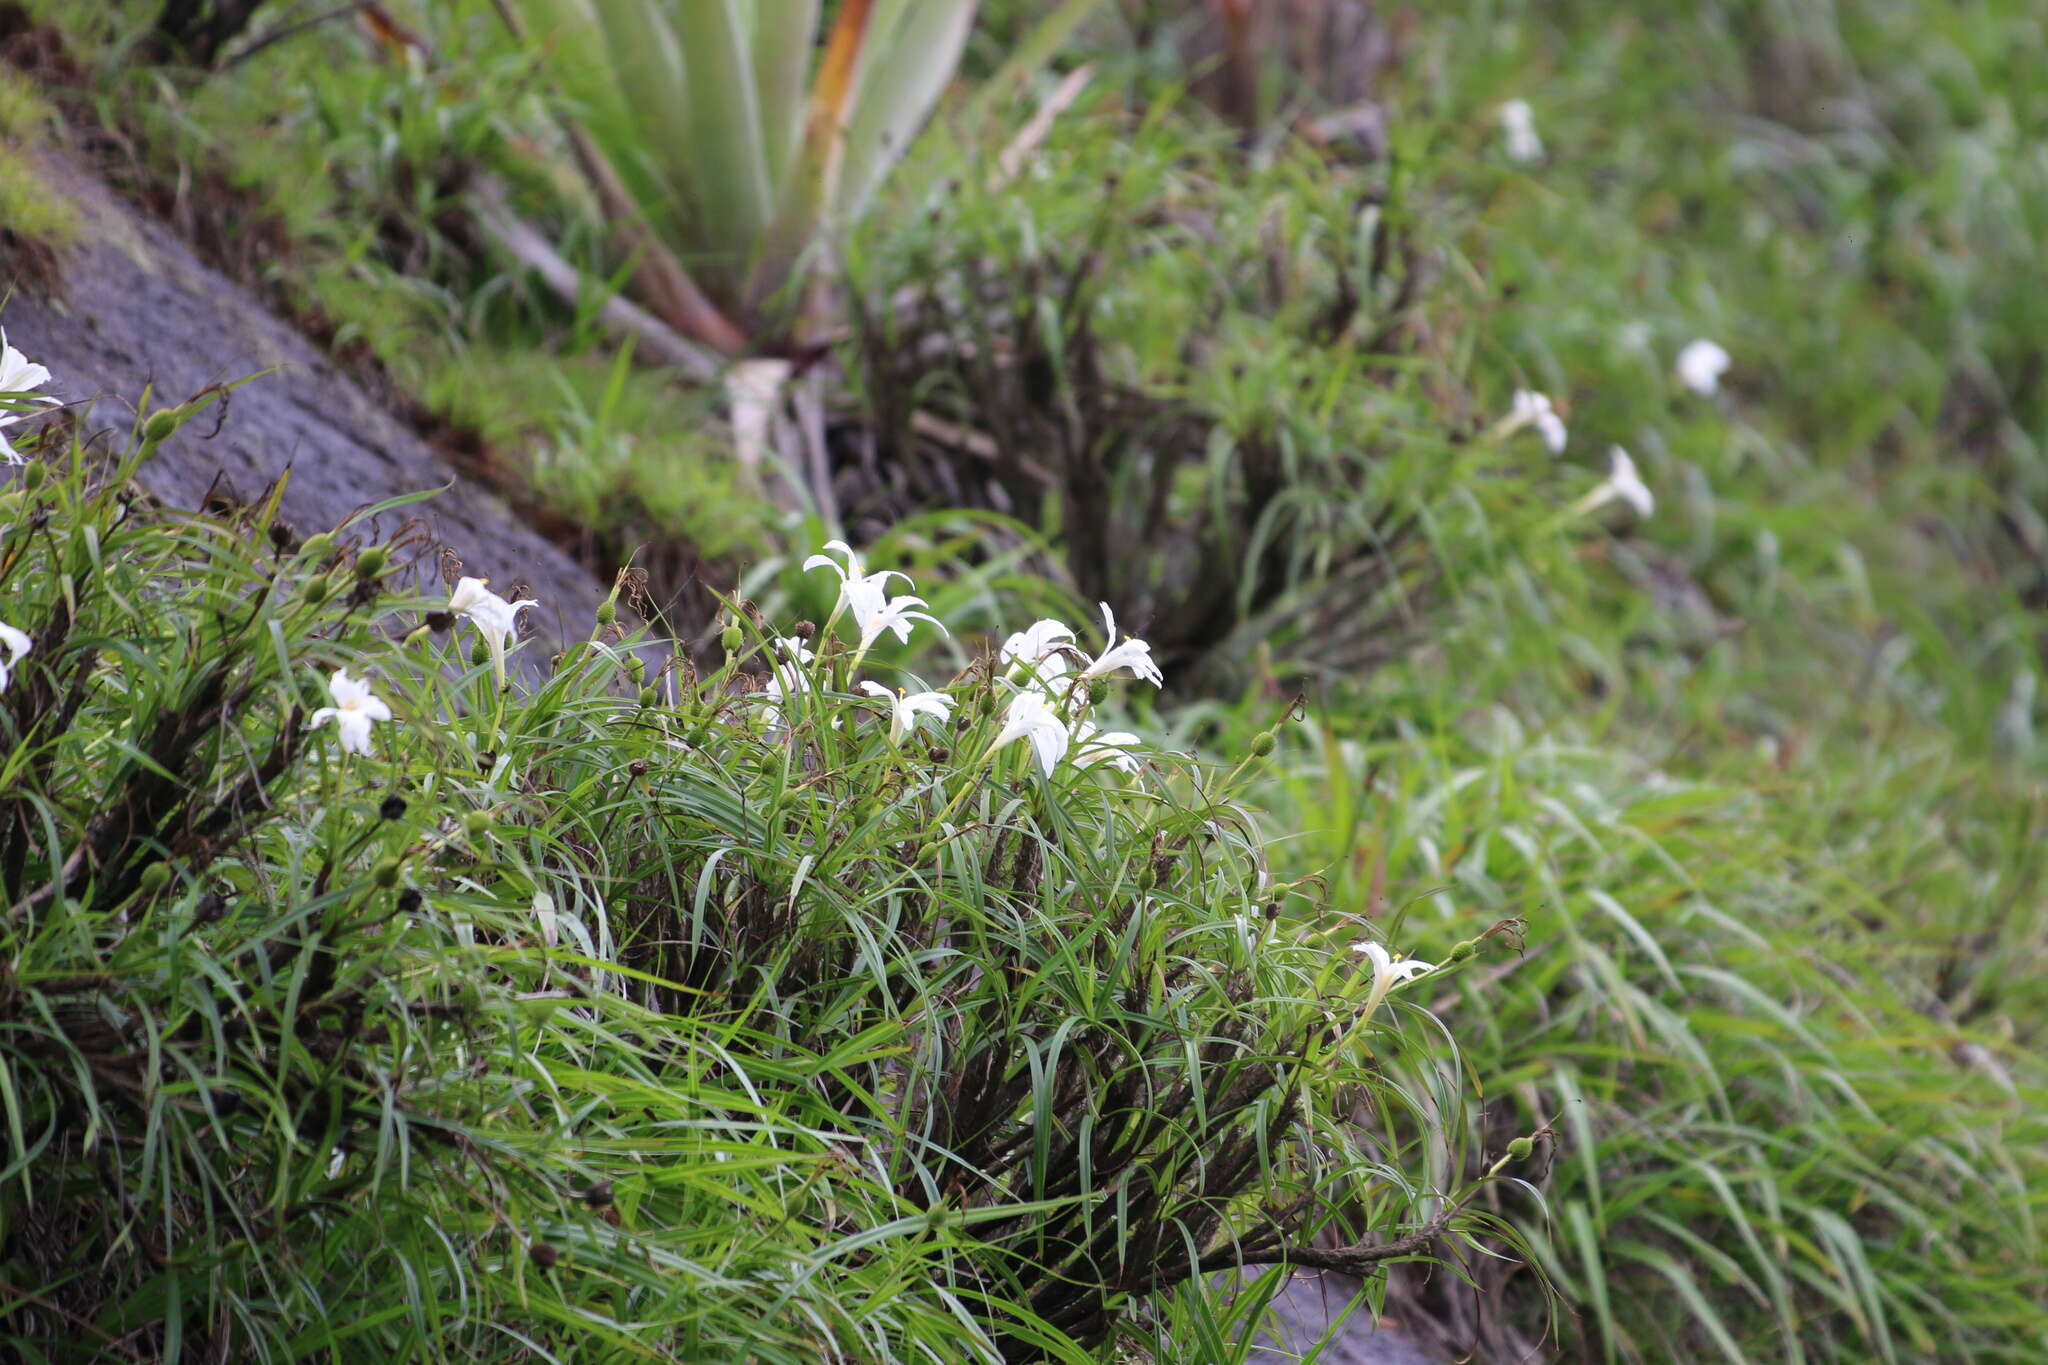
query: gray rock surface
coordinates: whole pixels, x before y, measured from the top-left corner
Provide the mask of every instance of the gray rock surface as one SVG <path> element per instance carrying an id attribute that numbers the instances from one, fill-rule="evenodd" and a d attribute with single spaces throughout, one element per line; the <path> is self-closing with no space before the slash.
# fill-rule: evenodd
<path id="1" fill-rule="evenodd" d="M 383 409 L 343 370 L 248 291 L 204 264 L 174 232 L 128 207 L 71 159 L 47 154 L 42 163 L 46 185 L 75 204 L 86 224 L 79 243 L 60 252 L 56 281 L 0 280 L 10 292 L 0 316 L 12 342 L 54 374 L 47 392 L 77 406 L 85 431 L 110 427 L 125 432 L 146 390 L 154 407 L 177 405 L 208 386 L 275 370 L 234 390 L 216 434 L 217 409 L 187 424 L 142 471 L 139 482 L 154 496 L 173 507 L 196 509 L 219 477 L 241 498 L 254 498 L 290 467 L 281 514 L 303 535 L 332 528 L 356 510 L 394 496 L 444 488 L 436 497 L 380 517 L 374 530 L 387 534 L 414 517 L 460 558 L 465 572 L 489 577 L 500 590 L 524 584 L 543 606 L 527 618 L 549 644 L 560 643 L 564 620 L 582 623 L 606 588 L 486 490 L 464 480 L 411 429 Z M 431 552 L 420 559 L 429 583 L 438 581 Z"/>
<path id="2" fill-rule="evenodd" d="M 1310 1358 L 1318 1365 L 1444 1365 L 1444 1360 L 1392 1325 L 1377 1322 L 1365 1307 L 1346 1312 L 1361 1285 L 1357 1279 L 1337 1273 L 1302 1271 L 1292 1277 L 1271 1303 L 1272 1322 L 1247 1357 L 1247 1365 L 1282 1365 Z M 1330 1340 L 1319 1352 L 1314 1349 L 1328 1334 Z"/>

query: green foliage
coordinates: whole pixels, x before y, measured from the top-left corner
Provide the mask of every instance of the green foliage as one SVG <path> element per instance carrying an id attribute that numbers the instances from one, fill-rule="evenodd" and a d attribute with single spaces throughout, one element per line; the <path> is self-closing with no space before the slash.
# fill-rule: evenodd
<path id="1" fill-rule="evenodd" d="M 222 520 L 152 512 L 124 481 L 181 411 L 150 416 L 120 468 L 46 438 L 0 529 L 0 600 L 32 642 L 0 697 L 8 753 L 0 773 L 0 1105 L 5 1114 L 0 1340 L 17 1359 L 277 1357 L 506 1359 L 612 1351 L 680 1359 L 1083 1359 L 1115 1349 L 1122 1316 L 1147 1298 L 1163 1305 L 1148 1334 L 1169 1347 L 1212 1271 L 1300 1256 L 1364 1268 L 1467 1230 L 1461 1210 L 1486 1182 L 1443 1184 L 1437 1133 L 1470 1084 L 1454 1067 L 1414 1093 L 1385 1083 L 1380 1068 L 1408 1048 L 1410 1010 L 1347 946 L 1354 928 L 1272 938 L 1267 916 L 1306 890 L 1275 881 L 1225 774 L 1146 747 L 1119 763 L 1037 765 L 996 733 L 1035 683 L 975 666 L 949 684 L 953 723 L 899 734 L 853 679 L 860 653 L 826 626 L 815 662 L 749 639 L 704 679 L 679 657 L 653 671 L 610 623 L 510 690 L 471 642 L 496 600 L 465 582 L 458 621 L 410 591 L 428 556 L 416 532 L 369 544 L 357 528 L 403 515 L 398 503 L 296 545 L 266 500 Z M 1043 665 L 1045 694 L 1072 718 L 1089 703 Z M 1431 1234 L 1409 1244 L 1376 1233 L 1426 1220 Z"/>

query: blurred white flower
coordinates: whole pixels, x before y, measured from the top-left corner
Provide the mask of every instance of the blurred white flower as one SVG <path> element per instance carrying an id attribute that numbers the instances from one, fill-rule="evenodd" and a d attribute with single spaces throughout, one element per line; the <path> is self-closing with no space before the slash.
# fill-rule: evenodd
<path id="1" fill-rule="evenodd" d="M 330 719 L 334 721 L 342 750 L 368 756 L 373 722 L 392 720 L 392 714 L 386 703 L 374 696 L 368 681 L 351 678 L 345 669 L 337 669 L 330 678 L 327 688 L 335 705 L 317 709 L 306 721 L 307 728 L 317 727 Z"/>
<path id="2" fill-rule="evenodd" d="M 24 354 L 7 342 L 4 329 L 0 329 L 0 395 L 18 398 L 32 395 L 32 391 L 49 382 L 51 374 L 44 366 L 28 361 Z M 10 444 L 4 434 L 0 432 L 0 458 L 9 464 L 20 465 L 25 460 Z M 0 411 L 0 429 L 16 423 L 25 415 L 17 411 Z M 35 401 L 53 404 L 58 400 L 47 397 L 36 397 Z"/>
<path id="3" fill-rule="evenodd" d="M 1543 144 L 1535 129 L 1532 109 L 1526 100 L 1513 99 L 1502 103 L 1499 112 L 1499 120 L 1506 153 L 1511 160 L 1525 165 L 1540 162 L 1545 154 Z"/>
<path id="4" fill-rule="evenodd" d="M 468 618 L 482 633 L 490 650 L 499 687 L 503 687 L 506 679 L 505 659 L 508 646 L 516 638 L 518 614 L 525 609 L 539 605 L 533 598 L 510 602 L 488 589 L 488 579 L 462 576 L 451 594 L 448 605 L 448 611 Z"/>
<path id="5" fill-rule="evenodd" d="M 1063 646 L 1075 639 L 1075 632 L 1060 621 L 1042 618 L 1025 631 L 1011 634 L 1000 649 L 1000 660 L 1007 674 L 1014 677 L 1019 670 L 1033 671 L 1040 685 L 1048 685 L 1067 674 L 1071 666 Z"/>
<path id="6" fill-rule="evenodd" d="M 0 662 L 0 692 L 4 692 L 11 681 L 12 671 L 22 657 L 33 648 L 32 637 L 12 626 L 0 621 L 0 647 L 4 647 L 7 655 L 5 660 Z"/>
<path id="7" fill-rule="evenodd" d="M 1696 339 L 1681 349 L 1675 363 L 1676 374 L 1687 388 L 1702 396 L 1716 394 L 1721 377 L 1731 365 L 1731 357 L 1724 348 L 1712 340 Z"/>
<path id="8" fill-rule="evenodd" d="M 1433 964 L 1413 959 L 1396 958 L 1380 943 L 1367 941 L 1354 944 L 1352 949 L 1369 957 L 1373 965 L 1374 977 L 1361 1018 L 1370 1017 L 1394 987 L 1414 978 L 1436 970 Z"/>
<path id="9" fill-rule="evenodd" d="M 1128 732 L 1103 732 L 1090 722 L 1082 719 L 1072 727 L 1071 737 L 1076 765 L 1083 768 L 1106 762 L 1126 774 L 1136 774 L 1142 766 L 1138 756 L 1127 751 L 1142 742 L 1138 735 Z"/>
<path id="10" fill-rule="evenodd" d="M 899 689 L 892 690 L 881 684 L 864 680 L 860 685 L 862 690 L 889 703 L 891 710 L 889 742 L 892 746 L 898 745 L 906 732 L 916 728 L 918 716 L 926 715 L 936 718 L 942 726 L 949 719 L 956 702 L 954 698 L 940 692 L 928 690 L 912 693 Z"/>
<path id="11" fill-rule="evenodd" d="M 1567 429 L 1547 396 L 1539 392 L 1527 390 L 1516 390 L 1513 396 L 1510 414 L 1495 427 L 1495 435 L 1503 439 L 1526 426 L 1534 425 L 1552 455 L 1562 454 L 1567 444 Z"/>
<path id="12" fill-rule="evenodd" d="M 1070 735 L 1066 723 L 1052 711 L 1041 693 L 1029 690 L 1018 693 L 1009 706 L 1004 726 L 989 746 L 991 752 L 1019 739 L 1027 739 L 1045 775 L 1049 777 L 1069 747 Z"/>
<path id="13" fill-rule="evenodd" d="M 1081 675 L 1085 678 L 1101 677 L 1123 668 L 1128 668 L 1134 676 L 1158 687 L 1163 684 L 1163 674 L 1151 657 L 1149 643 L 1127 635 L 1122 645 L 1116 642 L 1115 618 L 1109 604 L 1100 602 L 1108 644 L 1104 652 L 1089 663 Z"/>
<path id="14" fill-rule="evenodd" d="M 1591 490 L 1576 503 L 1574 510 L 1581 513 L 1589 512 L 1611 501 L 1619 500 L 1628 504 L 1639 517 L 1650 517 L 1655 505 L 1654 496 L 1640 478 L 1633 460 L 1624 449 L 1617 445 L 1610 448 L 1611 471 L 1608 478 Z"/>

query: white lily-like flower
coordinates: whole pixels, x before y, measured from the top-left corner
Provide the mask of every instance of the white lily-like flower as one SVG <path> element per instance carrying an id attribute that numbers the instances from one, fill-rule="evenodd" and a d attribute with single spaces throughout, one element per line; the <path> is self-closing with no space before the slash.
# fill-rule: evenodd
<path id="1" fill-rule="evenodd" d="M 1515 390 L 1510 413 L 1494 427 L 1494 436 L 1502 439 L 1527 426 L 1534 425 L 1552 455 L 1562 454 L 1567 444 L 1567 430 L 1562 418 L 1557 414 L 1550 399 L 1542 393 L 1528 390 Z"/>
<path id="2" fill-rule="evenodd" d="M 1353 950 L 1370 958 L 1373 965 L 1374 977 L 1361 1018 L 1370 1018 L 1392 989 L 1416 977 L 1435 971 L 1435 965 L 1417 960 L 1394 957 L 1384 945 L 1366 940 L 1353 945 Z"/>
<path id="3" fill-rule="evenodd" d="M 510 602 L 488 589 L 488 578 L 462 577 L 450 597 L 447 610 L 470 619 L 482 633 L 491 652 L 498 684 L 502 689 L 506 679 L 505 659 L 508 646 L 516 638 L 518 614 L 525 609 L 539 604 L 531 598 Z"/>
<path id="4" fill-rule="evenodd" d="M 330 678 L 327 688 L 335 705 L 317 709 L 305 722 L 309 730 L 333 719 L 343 752 L 369 755 L 372 723 L 392 720 L 392 714 L 387 704 L 373 695 L 369 681 L 351 678 L 345 669 L 337 669 Z"/>
<path id="5" fill-rule="evenodd" d="M 943 623 L 929 613 L 913 609 L 926 606 L 924 599 L 906 594 L 865 608 L 860 604 L 854 605 L 853 614 L 861 633 L 854 657 L 855 667 L 884 632 L 893 632 L 900 642 L 908 642 L 914 621 L 922 620 L 936 626 L 942 634 L 948 634 Z"/>
<path id="6" fill-rule="evenodd" d="M 1090 721 L 1082 720 L 1075 723 L 1071 730 L 1074 760 L 1078 767 L 1090 767 L 1105 762 L 1127 774 L 1136 774 L 1142 767 L 1140 759 L 1128 750 L 1142 743 L 1140 736 L 1130 732 L 1102 732 Z"/>
<path id="7" fill-rule="evenodd" d="M 1675 363 L 1676 374 L 1685 387 L 1702 396 L 1713 396 L 1717 391 L 1721 377 L 1731 365 L 1731 357 L 1724 348 L 1712 340 L 1696 339 L 1681 349 Z"/>
<path id="8" fill-rule="evenodd" d="M 7 342 L 4 329 L 0 329 L 0 394 L 13 398 L 32 397 L 38 402 L 55 404 L 57 400 L 44 396 L 36 396 L 31 392 L 48 383 L 52 376 L 46 367 L 29 361 L 22 352 Z M 0 458 L 13 465 L 25 463 L 24 459 L 11 445 L 4 434 L 0 431 Z M 0 429 L 16 423 L 25 415 L 17 411 L 0 411 Z"/>
<path id="9" fill-rule="evenodd" d="M 929 690 L 911 693 L 899 688 L 894 691 L 874 681 L 863 681 L 860 686 L 863 691 L 888 702 L 891 710 L 889 744 L 897 746 L 905 733 L 916 728 L 918 716 L 932 716 L 942 725 L 949 719 L 957 700 L 943 693 Z"/>
<path id="10" fill-rule="evenodd" d="M 1114 613 L 1106 602 L 1100 603 L 1108 644 L 1104 652 L 1089 663 L 1082 673 L 1083 678 L 1094 678 L 1108 675 L 1119 669 L 1128 668 L 1135 677 L 1150 682 L 1156 687 L 1163 685 L 1163 674 L 1151 657 L 1149 643 L 1128 635 L 1122 644 L 1117 643 Z"/>
<path id="11" fill-rule="evenodd" d="M 1020 670 L 1031 671 L 1042 686 L 1047 686 L 1069 673 L 1071 665 L 1064 647 L 1075 639 L 1075 632 L 1063 623 L 1049 618 L 1039 620 L 1026 630 L 1011 634 L 1002 646 L 999 658 L 1008 676 L 1014 677 Z"/>
<path id="12" fill-rule="evenodd" d="M 1543 144 L 1535 129 L 1532 108 L 1526 100 L 1512 99 L 1500 105 L 1499 120 L 1506 153 L 1510 160 L 1523 164 L 1532 164 L 1542 161 L 1544 154 Z"/>
<path id="13" fill-rule="evenodd" d="M 802 567 L 807 572 L 823 566 L 841 575 L 841 591 L 835 614 L 844 611 L 852 616 L 861 634 L 855 654 L 855 666 L 884 632 L 893 632 L 900 642 L 908 642 L 914 620 L 928 621 L 945 633 L 944 625 L 928 613 L 914 609 L 927 605 L 923 599 L 907 595 L 891 600 L 887 597 L 887 581 L 892 577 L 902 579 L 908 587 L 910 579 L 898 571 L 865 572 L 855 551 L 843 541 L 833 539 L 824 548 L 840 552 L 846 560 L 843 566 L 822 552 L 807 559 Z"/>
<path id="14" fill-rule="evenodd" d="M 1018 739 L 1027 739 L 1045 775 L 1049 778 L 1070 745 L 1070 733 L 1067 724 L 1053 712 L 1040 692 L 1033 690 L 1018 692 L 1008 708 L 1004 726 L 990 745 L 990 753 Z"/>
<path id="15" fill-rule="evenodd" d="M 814 661 L 815 655 L 797 636 L 774 639 L 771 646 L 774 657 L 770 677 L 763 687 L 761 694 L 773 702 L 810 689 L 810 680 L 806 667 Z M 781 725 L 780 708 L 771 705 L 766 712 L 770 727 Z"/>
<path id="16" fill-rule="evenodd" d="M 1574 506 L 1575 512 L 1586 513 L 1615 500 L 1626 502 L 1640 517 L 1650 517 L 1655 505 L 1654 495 L 1642 481 L 1632 459 L 1624 449 L 1617 445 L 1610 448 L 1611 471 L 1607 479 L 1583 496 Z"/>
<path id="17" fill-rule="evenodd" d="M 32 649 L 33 641 L 26 633 L 4 622 L 0 622 L 0 647 L 4 647 L 7 655 L 5 660 L 0 662 L 0 692 L 4 692 L 11 681 L 12 671 L 22 657 Z"/>

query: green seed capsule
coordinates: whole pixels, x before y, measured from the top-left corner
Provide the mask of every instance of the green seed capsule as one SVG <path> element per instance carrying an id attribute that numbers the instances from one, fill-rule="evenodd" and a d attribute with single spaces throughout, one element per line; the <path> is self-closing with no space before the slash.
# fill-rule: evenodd
<path id="1" fill-rule="evenodd" d="M 610 626 L 615 623 L 617 616 L 616 604 L 608 600 L 599 605 L 596 612 L 596 619 L 599 626 Z"/>
<path id="2" fill-rule="evenodd" d="M 334 547 L 334 538 L 331 533 L 321 532 L 307 538 L 301 545 L 301 554 L 315 563 L 324 561 L 332 554 Z"/>
<path id="3" fill-rule="evenodd" d="M 373 545 L 362 550 L 356 560 L 355 570 L 358 577 L 364 579 L 373 579 L 381 575 L 387 566 L 389 557 L 388 547 L 381 545 Z"/>
<path id="4" fill-rule="evenodd" d="M 146 419 L 143 428 L 143 443 L 152 447 L 161 443 L 176 431 L 183 420 L 177 409 L 159 409 Z"/>
<path id="5" fill-rule="evenodd" d="M 1533 1151 L 1533 1139 L 1525 1136 L 1516 1138 L 1509 1143 L 1507 1149 L 1507 1155 L 1512 1159 L 1518 1161 L 1527 1159 Z"/>
<path id="6" fill-rule="evenodd" d="M 325 576 L 309 579 L 303 586 L 302 594 L 305 601 L 310 604 L 317 605 L 326 600 L 329 594 L 329 584 Z"/>
<path id="7" fill-rule="evenodd" d="M 463 823 L 465 833 L 472 839 L 480 838 L 489 830 L 494 820 L 490 812 L 474 810 L 464 814 Z"/>
<path id="8" fill-rule="evenodd" d="M 1270 730 L 1261 733 L 1254 738 L 1251 745 L 1252 756 L 1262 758 L 1268 756 L 1274 751 L 1277 743 L 1276 733 Z"/>
<path id="9" fill-rule="evenodd" d="M 1470 959 L 1478 953 L 1480 946 L 1479 940 L 1469 939 L 1457 943 L 1450 952 L 1449 960 L 1453 962 L 1462 962 Z"/>
<path id="10" fill-rule="evenodd" d="M 625 670 L 629 678 L 636 684 L 644 682 L 646 669 L 645 661 L 637 655 L 629 655 L 625 664 Z"/>
<path id="11" fill-rule="evenodd" d="M 32 463 L 23 471 L 22 480 L 24 488 L 30 492 L 35 492 L 42 486 L 46 479 L 47 473 L 46 467 L 39 463 Z"/>
<path id="12" fill-rule="evenodd" d="M 161 891 L 172 878 L 172 870 L 168 863 L 159 861 L 148 865 L 139 875 L 138 887 L 142 894 L 152 896 Z"/>
<path id="13" fill-rule="evenodd" d="M 658 701 L 658 694 L 656 689 L 651 686 L 641 687 L 638 696 L 638 703 L 642 708 L 654 707 Z"/>
<path id="14" fill-rule="evenodd" d="M 721 634 L 721 644 L 728 654 L 735 652 L 740 648 L 744 638 L 743 631 L 737 622 L 729 622 Z"/>
<path id="15" fill-rule="evenodd" d="M 383 889 L 388 889 L 396 885 L 400 877 L 401 867 L 399 859 L 395 857 L 388 857 L 379 861 L 373 868 L 372 879 L 376 886 Z"/>

